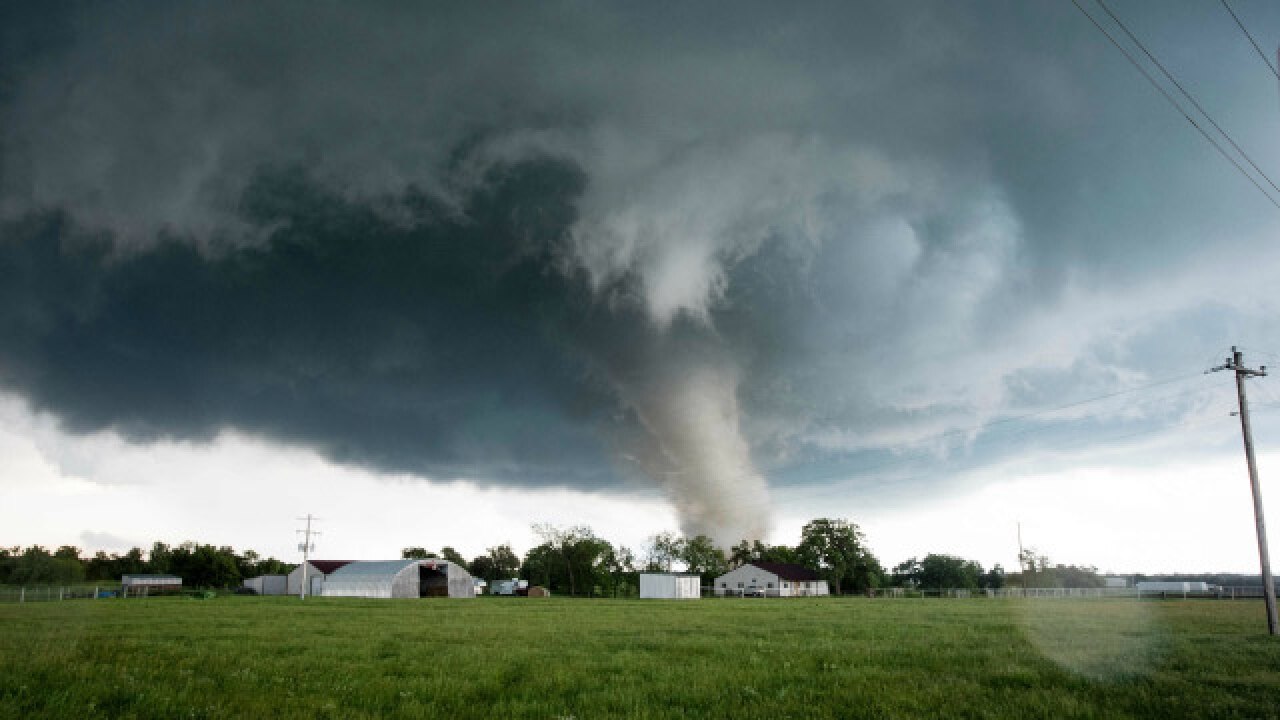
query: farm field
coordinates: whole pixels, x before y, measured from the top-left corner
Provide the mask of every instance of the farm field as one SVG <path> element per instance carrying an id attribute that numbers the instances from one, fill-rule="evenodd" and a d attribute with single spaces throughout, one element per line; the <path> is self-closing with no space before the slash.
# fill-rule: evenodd
<path id="1" fill-rule="evenodd" d="M 216 599 L 89 600 L 0 605 L 0 718 L 431 717 L 542 718 L 779 718 L 1041 717 L 1280 718 L 1280 641 L 1267 636 L 1260 601 L 794 599 L 671 601 L 480 598 L 475 601 L 225 597 Z"/>

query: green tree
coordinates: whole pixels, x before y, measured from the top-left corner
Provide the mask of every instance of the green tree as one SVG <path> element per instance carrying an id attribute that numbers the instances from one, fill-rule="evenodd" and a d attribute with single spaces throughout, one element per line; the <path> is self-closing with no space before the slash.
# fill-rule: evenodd
<path id="1" fill-rule="evenodd" d="M 480 578 L 488 583 L 492 583 L 499 577 L 495 571 L 492 559 L 487 554 L 475 557 L 467 566 L 468 570 L 473 577 Z"/>
<path id="2" fill-rule="evenodd" d="M 715 577 L 724 574 L 727 570 L 727 560 L 722 550 L 717 547 L 711 539 L 705 535 L 698 535 L 693 538 L 686 539 L 681 543 L 679 559 L 684 562 L 687 572 L 700 574 L 701 583 L 705 585 L 711 583 Z"/>
<path id="3" fill-rule="evenodd" d="M 801 533 L 801 542 L 795 552 L 802 562 L 818 570 L 827 580 L 835 594 L 840 594 L 846 589 L 856 592 L 863 592 L 880 584 L 882 572 L 878 561 L 865 544 L 865 537 L 856 525 L 843 519 L 820 518 L 811 521 L 804 526 Z"/>
<path id="4" fill-rule="evenodd" d="M 436 553 L 429 551 L 422 547 L 417 546 L 413 546 L 402 549 L 401 559 L 427 559 L 440 557 Z"/>
<path id="5" fill-rule="evenodd" d="M 465 569 L 468 565 L 464 557 L 451 546 L 446 546 L 441 549 L 441 554 L 444 559 Z"/>
<path id="6" fill-rule="evenodd" d="M 960 589 L 975 590 L 979 587 L 983 569 L 977 562 L 950 555 L 930 553 L 920 562 L 919 585 L 924 588 L 937 589 Z"/>
<path id="7" fill-rule="evenodd" d="M 520 559 L 508 544 L 501 544 L 487 549 L 487 553 L 493 564 L 497 578 L 511 578 L 516 576 L 519 571 L 521 564 Z"/>
<path id="8" fill-rule="evenodd" d="M 671 572 L 676 561 L 680 560 L 684 550 L 685 539 L 671 532 L 661 532 L 650 537 L 646 555 L 646 570 L 654 572 Z"/>

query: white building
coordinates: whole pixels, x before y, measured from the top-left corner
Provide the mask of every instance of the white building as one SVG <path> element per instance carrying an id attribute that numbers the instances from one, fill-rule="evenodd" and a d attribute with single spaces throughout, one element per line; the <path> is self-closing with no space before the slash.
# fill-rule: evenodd
<path id="1" fill-rule="evenodd" d="M 345 560 L 311 560 L 307 565 L 307 584 L 310 586 L 307 595 L 322 595 L 323 586 L 326 576 L 353 561 Z M 302 587 L 302 580 L 303 566 L 299 565 L 288 575 L 286 593 L 290 595 L 299 595 Z"/>
<path id="2" fill-rule="evenodd" d="M 714 579 L 714 593 L 718 596 L 726 595 L 780 597 L 819 596 L 829 595 L 828 583 L 814 571 L 799 565 L 784 563 L 756 562 L 744 564 Z"/>
<path id="3" fill-rule="evenodd" d="M 132 595 L 143 595 L 154 594 L 158 592 L 176 592 L 182 589 L 182 578 L 176 575 L 164 574 L 124 574 L 121 581 L 122 593 L 125 597 Z"/>
<path id="4" fill-rule="evenodd" d="M 639 577 L 639 588 L 640 598 L 675 599 L 697 599 L 701 597 L 700 582 L 700 575 L 694 574 L 655 573 L 641 573 Z"/>
<path id="5" fill-rule="evenodd" d="M 287 586 L 288 576 L 284 575 L 264 575 L 256 577 L 244 579 L 244 587 L 253 590 L 256 595 L 285 595 L 287 592 Z"/>
<path id="6" fill-rule="evenodd" d="M 466 570 L 451 562 L 439 559 L 403 559 L 386 561 L 356 561 L 348 563 L 325 576 L 321 595 L 328 597 L 395 598 L 449 597 L 454 598 L 475 598 L 473 578 Z"/>

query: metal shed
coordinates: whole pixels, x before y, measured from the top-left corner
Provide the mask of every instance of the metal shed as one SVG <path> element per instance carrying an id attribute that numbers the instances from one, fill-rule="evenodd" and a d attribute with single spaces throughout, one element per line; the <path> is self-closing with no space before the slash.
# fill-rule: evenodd
<path id="1" fill-rule="evenodd" d="M 467 571 L 453 563 L 437 559 L 402 559 L 386 561 L 355 561 L 337 569 L 325 578 L 322 594 L 327 597 L 404 598 L 438 597 L 475 598 L 473 578 Z"/>
<path id="2" fill-rule="evenodd" d="M 265 575 L 244 579 L 244 587 L 249 588 L 259 595 L 285 595 L 287 588 L 287 576 L 282 574 L 277 574 L 273 575 Z"/>
<path id="3" fill-rule="evenodd" d="M 130 595 L 143 595 L 154 594 L 158 592 L 177 592 L 182 590 L 182 580 L 179 576 L 167 574 L 124 574 L 121 583 L 122 594 L 126 597 Z"/>
<path id="4" fill-rule="evenodd" d="M 700 575 L 694 574 L 657 573 L 641 573 L 639 577 L 639 590 L 641 598 L 667 599 L 697 599 L 701 597 L 700 584 Z"/>

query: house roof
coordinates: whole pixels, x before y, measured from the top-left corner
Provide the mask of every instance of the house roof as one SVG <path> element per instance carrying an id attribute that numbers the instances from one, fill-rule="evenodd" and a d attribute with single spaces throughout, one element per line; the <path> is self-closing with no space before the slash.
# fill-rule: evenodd
<path id="1" fill-rule="evenodd" d="M 320 572 L 327 575 L 344 566 L 354 561 L 348 560 L 310 560 L 309 563 Z"/>
<path id="2" fill-rule="evenodd" d="M 823 579 L 814 571 L 798 564 L 767 562 L 751 562 L 747 564 L 775 575 L 784 580 L 804 582 L 816 581 Z"/>

